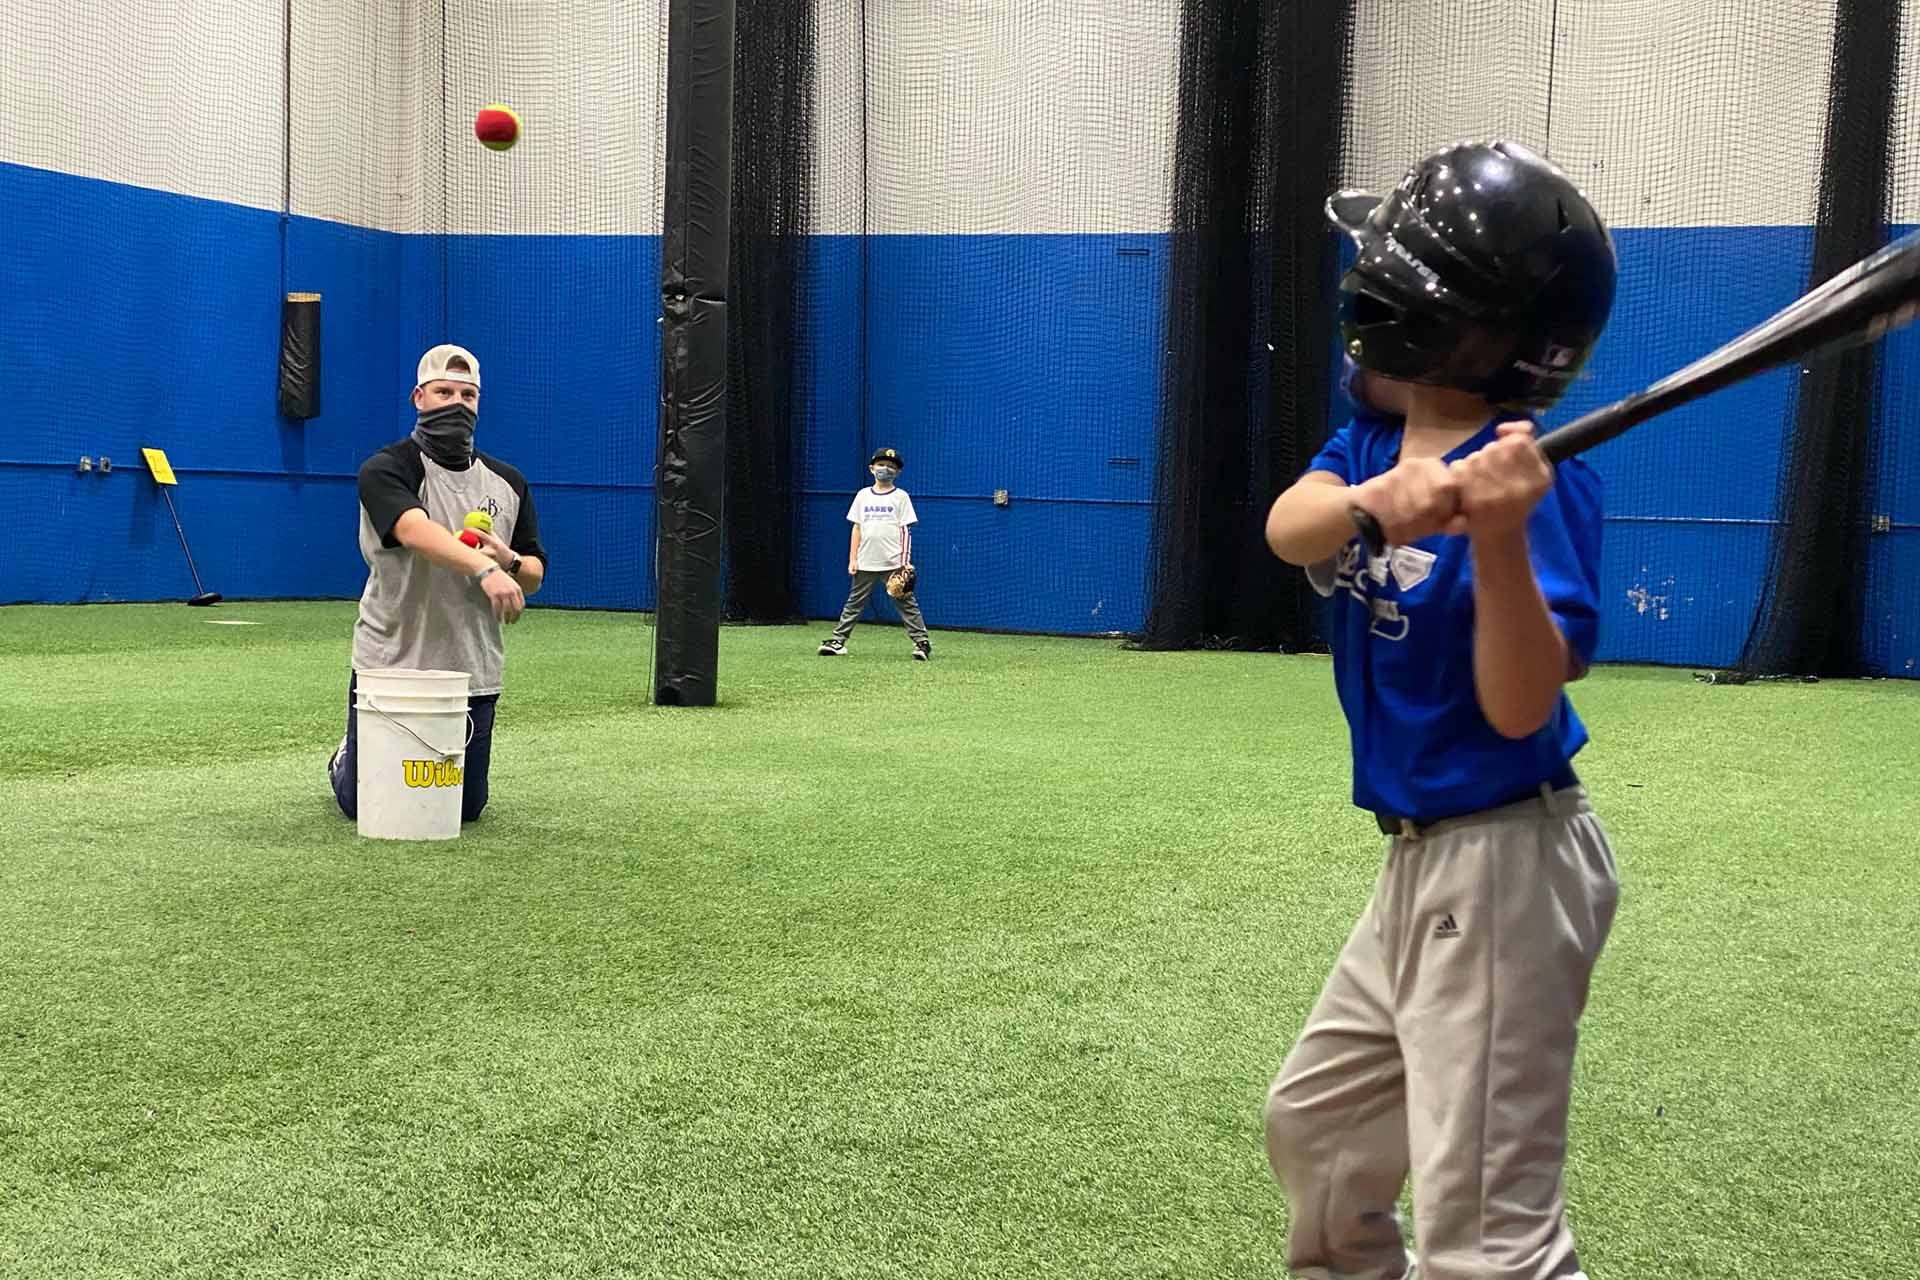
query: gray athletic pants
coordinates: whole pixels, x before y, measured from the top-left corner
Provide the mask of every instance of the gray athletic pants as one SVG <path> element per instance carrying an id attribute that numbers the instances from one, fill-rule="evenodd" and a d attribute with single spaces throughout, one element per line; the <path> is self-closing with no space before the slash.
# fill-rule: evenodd
<path id="1" fill-rule="evenodd" d="M 838 623 L 833 633 L 834 638 L 844 642 L 853 630 L 876 586 L 881 586 L 884 595 L 884 583 L 894 570 L 862 571 L 852 574 L 850 591 Z M 895 605 L 903 621 L 910 640 L 917 642 L 928 640 L 928 634 L 924 619 L 913 594 L 909 593 L 898 601 L 888 597 Z"/>
<path id="2" fill-rule="evenodd" d="M 1369 902 L 1272 1088 L 1264 1111 L 1269 1160 L 1291 1203 L 1288 1266 L 1306 1280 L 1565 1280 L 1583 1276 L 1565 1216 L 1563 1170 L 1577 1022 L 1586 1003 L 1590 974 L 1611 926 L 1619 891 L 1612 851 L 1583 789 L 1576 787 L 1480 814 L 1434 824 L 1414 838 L 1395 837 Z M 1418 1267 L 1411 1270 L 1396 1204 L 1411 1172 Z"/>

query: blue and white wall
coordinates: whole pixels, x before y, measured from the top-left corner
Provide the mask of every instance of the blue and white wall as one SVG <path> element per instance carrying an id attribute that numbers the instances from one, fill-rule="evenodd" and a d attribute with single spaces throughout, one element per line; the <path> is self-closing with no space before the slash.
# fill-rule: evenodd
<path id="1" fill-rule="evenodd" d="M 1886 341 L 1886 371 L 1882 382 L 1887 431 L 1883 433 L 1875 510 L 1890 517 L 1891 533 L 1876 539 L 1869 567 L 1866 654 L 1888 675 L 1920 677 L 1920 334 L 1910 328 Z M 1897 151 L 1892 215 L 1901 231 L 1920 229 L 1920 6 L 1905 6 L 1901 51 L 1900 99 L 1892 133 Z"/>
<path id="2" fill-rule="evenodd" d="M 0 222 L 7 229 L 4 289 L 0 294 L 0 502 L 19 514 L 12 570 L 0 599 L 65 600 L 179 595 L 187 578 L 163 506 L 136 473 L 139 444 L 162 443 L 185 465 L 218 470 L 195 478 L 193 504 L 210 514 L 196 522 L 201 554 L 216 581 L 230 581 L 253 536 L 287 558 L 290 590 L 351 591 L 350 574 L 312 572 L 314 541 L 288 514 L 295 505 L 324 509 L 338 485 L 293 476 L 326 467 L 300 435 L 274 429 L 273 404 L 279 293 L 283 99 L 277 77 L 283 33 L 277 3 L 195 0 L 162 19 L 158 7 L 122 3 L 74 9 L 45 2 L 11 7 L 0 63 Z M 113 458 L 112 476 L 74 474 L 80 454 Z"/>
<path id="3" fill-rule="evenodd" d="M 208 584 L 231 595 L 353 595 L 352 472 L 365 453 L 406 431 L 412 360 L 431 341 L 466 342 L 486 365 L 481 445 L 521 462 L 534 478 L 556 565 L 549 601 L 649 607 L 666 2 L 451 0 L 444 31 L 436 4 L 296 0 L 290 34 L 278 0 L 181 0 L 163 22 L 134 0 L 63 10 L 51 0 L 22 0 L 0 59 L 0 223 L 12 231 L 0 304 L 0 500 L 31 515 L 5 600 L 178 598 L 187 588 L 169 523 L 135 462 L 140 443 L 163 444 L 183 472 L 182 509 Z M 1175 2 L 916 0 L 858 7 L 822 2 L 817 338 L 809 355 L 803 601 L 814 614 L 833 613 L 843 591 L 844 508 L 872 446 L 901 448 L 924 523 L 916 547 L 936 623 L 1089 632 L 1132 629 L 1144 615 L 1179 36 Z M 1616 226 L 1624 262 L 1620 305 L 1588 380 L 1556 420 L 1644 384 L 1760 319 L 1804 290 L 1832 29 L 1794 0 L 1558 6 L 1543 0 L 1477 6 L 1362 0 L 1349 182 L 1383 187 L 1417 153 L 1455 137 L 1502 133 L 1545 145 Z M 1597 452 L 1609 489 L 1606 657 L 1724 663 L 1740 648 L 1764 567 L 1791 373 L 1719 395 Z M 1920 338 L 1890 344 L 1883 504 L 1897 528 L 1875 542 L 1869 650 L 1890 672 L 1920 672 L 1920 401 L 1910 389 Z M 324 417 L 296 425 L 274 413 L 279 299 L 290 288 L 324 295 Z M 495 99 L 519 108 L 528 134 L 505 156 L 471 141 L 472 111 Z M 1896 218 L 1920 223 L 1920 141 L 1906 142 Z M 1905 84 L 1920 85 L 1920 11 L 1909 15 Z M 113 476 L 73 474 L 79 454 L 114 456 Z M 281 48 L 291 39 L 291 112 L 280 82 Z M 1911 94 L 1895 136 L 1920 140 Z"/>
<path id="4" fill-rule="evenodd" d="M 1392 182 L 1411 155 L 1448 138 L 1502 133 L 1541 145 L 1578 181 L 1615 228 L 1622 268 L 1620 296 L 1586 383 L 1551 415 L 1549 425 L 1629 393 L 1742 332 L 1806 291 L 1834 30 L 1827 6 L 1781 1 L 1478 6 L 1487 16 L 1464 18 L 1458 5 L 1379 2 L 1362 4 L 1352 127 L 1357 186 Z M 1591 454 L 1607 483 L 1605 657 L 1705 665 L 1729 662 L 1741 648 L 1764 574 L 1795 372 L 1785 369 L 1679 411 Z M 1904 391 L 1920 368 L 1920 347 L 1908 333 L 1887 344 L 1888 428 L 1878 507 L 1902 527 L 1876 541 L 1869 593 L 1868 655 L 1892 674 L 1920 674 L 1920 402 Z M 1903 147 L 1895 223 L 1920 222 L 1920 135 L 1911 92 L 1920 88 L 1920 13 L 1908 9 L 1902 79 L 1908 91 L 1894 135 Z"/>
<path id="5" fill-rule="evenodd" d="M 1170 0 L 1116 6 L 1096 0 L 1008 5 L 947 2 L 868 5 L 863 78 L 858 6 L 820 6 L 819 197 L 827 220 L 820 288 L 825 296 L 866 300 L 865 328 L 849 307 L 847 329 L 817 342 L 812 382 L 816 408 L 804 471 L 804 606 L 815 615 L 835 614 L 845 595 L 846 509 L 873 447 L 900 449 L 922 524 L 914 546 L 929 618 L 945 624 L 1087 633 L 1135 629 L 1144 617 L 1177 70 L 1178 6 Z M 860 202 L 862 91 L 869 120 L 865 209 Z M 995 489 L 1009 490 L 1010 506 L 992 505 Z"/>
<path id="6" fill-rule="evenodd" d="M 0 223 L 9 233 L 0 298 L 0 502 L 28 514 L 0 602 L 180 598 L 191 590 L 169 517 L 139 462 L 140 445 L 163 446 L 183 479 L 176 498 L 204 581 L 230 596 L 356 596 L 365 577 L 355 547 L 354 474 L 361 459 L 410 430 L 414 361 L 434 341 L 460 340 L 481 355 L 486 380 L 480 442 L 538 476 L 544 530 L 564 568 L 543 598 L 561 604 L 650 605 L 651 470 L 659 352 L 649 288 L 658 280 L 665 2 L 490 3 L 483 29 L 450 21 L 444 40 L 437 5 L 374 0 L 296 1 L 289 33 L 280 0 L 188 0 L 165 6 L 122 0 L 79 6 L 26 0 L 9 8 L 9 42 L 0 45 Z M 280 299 L 291 289 L 323 295 L 323 415 L 298 424 L 276 414 Z M 519 104 L 530 123 L 526 146 L 498 156 L 471 140 L 472 113 L 494 99 Z M 80 455 L 113 458 L 111 475 L 75 473 Z"/>

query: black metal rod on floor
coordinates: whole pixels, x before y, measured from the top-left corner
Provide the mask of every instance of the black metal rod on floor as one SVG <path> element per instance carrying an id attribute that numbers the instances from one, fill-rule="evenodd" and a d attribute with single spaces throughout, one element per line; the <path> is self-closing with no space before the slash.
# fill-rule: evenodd
<path id="1" fill-rule="evenodd" d="M 196 595 L 206 594 L 200 580 L 180 521 L 168 487 L 161 486 L 161 492 L 166 502 L 195 586 Z"/>

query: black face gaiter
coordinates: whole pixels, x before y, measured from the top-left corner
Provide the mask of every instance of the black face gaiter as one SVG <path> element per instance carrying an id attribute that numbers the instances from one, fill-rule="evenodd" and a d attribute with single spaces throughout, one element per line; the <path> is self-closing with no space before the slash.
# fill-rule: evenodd
<path id="1" fill-rule="evenodd" d="M 412 437 L 427 456 L 443 467 L 460 471 L 470 465 L 473 455 L 473 439 L 477 414 L 474 408 L 463 403 L 456 402 L 440 408 L 419 413 Z"/>

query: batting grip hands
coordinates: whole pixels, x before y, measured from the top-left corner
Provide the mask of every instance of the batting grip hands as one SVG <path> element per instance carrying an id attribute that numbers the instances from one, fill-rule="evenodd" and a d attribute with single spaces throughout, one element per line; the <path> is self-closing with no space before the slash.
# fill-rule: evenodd
<path id="1" fill-rule="evenodd" d="M 1552 467 L 1534 439 L 1532 423 L 1521 421 L 1500 424 L 1495 442 L 1451 465 L 1436 458 L 1411 458 L 1353 489 L 1351 514 L 1371 554 L 1380 555 L 1388 545 L 1404 545 L 1435 534 L 1465 534 L 1480 538 L 1508 537 L 1523 530 L 1532 511 L 1553 484 Z"/>

